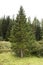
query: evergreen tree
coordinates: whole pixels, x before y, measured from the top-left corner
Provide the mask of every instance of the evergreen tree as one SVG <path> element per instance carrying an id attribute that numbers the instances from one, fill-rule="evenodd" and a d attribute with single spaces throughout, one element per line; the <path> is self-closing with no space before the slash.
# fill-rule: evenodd
<path id="1" fill-rule="evenodd" d="M 2 25 L 2 35 L 4 40 L 6 40 L 6 36 L 9 26 L 10 20 L 9 15 L 6 21 L 5 17 L 3 18 Z"/>
<path id="2" fill-rule="evenodd" d="M 26 24 L 26 18 L 22 5 L 20 8 L 19 14 L 17 15 L 15 23 L 11 31 L 10 41 L 13 42 L 12 45 L 13 51 L 15 48 L 15 52 L 21 57 L 25 56 L 24 55 L 24 52 L 27 47 L 26 46 L 28 41 L 27 37 Z"/>
<path id="3" fill-rule="evenodd" d="M 43 18 L 41 24 L 42 36 L 42 40 L 43 38 Z"/>
<path id="4" fill-rule="evenodd" d="M 4 19 L 0 19 L 0 37 L 2 34 L 1 28 L 2 26 L 2 20 Z"/>
<path id="5" fill-rule="evenodd" d="M 41 40 L 41 29 L 38 25 L 36 28 L 35 36 L 37 41 Z"/>
<path id="6" fill-rule="evenodd" d="M 2 22 L 3 18 L 1 18 L 0 21 L 0 40 L 3 40 L 2 35 Z"/>
<path id="7" fill-rule="evenodd" d="M 8 25 L 6 33 L 6 40 L 9 40 L 10 32 L 12 28 L 13 24 L 14 26 L 14 21 L 11 19 L 10 19 L 9 15 L 6 19 L 6 22 L 8 22 Z M 7 25 L 7 24 L 6 23 L 6 25 Z"/>
<path id="8" fill-rule="evenodd" d="M 5 22 L 6 24 L 5 15 L 2 22 L 2 35 L 3 39 L 5 39 L 6 31 L 6 26 Z"/>
<path id="9" fill-rule="evenodd" d="M 35 37 L 37 41 L 41 40 L 41 29 L 39 20 L 35 17 L 33 22 L 33 26 Z"/>
<path id="10" fill-rule="evenodd" d="M 28 17 L 27 27 L 26 31 L 27 29 L 27 33 L 28 39 L 27 37 L 28 41 L 27 47 L 28 49 L 28 53 L 26 54 L 30 54 L 34 51 L 32 51 L 35 45 L 35 37 L 32 24 L 31 23 L 30 17 L 29 19 Z"/>

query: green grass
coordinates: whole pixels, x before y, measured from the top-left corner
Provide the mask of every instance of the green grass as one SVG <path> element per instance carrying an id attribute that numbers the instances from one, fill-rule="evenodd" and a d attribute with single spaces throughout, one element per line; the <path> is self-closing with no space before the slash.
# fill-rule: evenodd
<path id="1" fill-rule="evenodd" d="M 43 65 L 43 58 L 41 57 L 42 58 L 34 57 L 27 57 L 21 58 L 13 56 L 10 52 L 6 53 L 1 53 L 0 56 L 0 65 Z"/>

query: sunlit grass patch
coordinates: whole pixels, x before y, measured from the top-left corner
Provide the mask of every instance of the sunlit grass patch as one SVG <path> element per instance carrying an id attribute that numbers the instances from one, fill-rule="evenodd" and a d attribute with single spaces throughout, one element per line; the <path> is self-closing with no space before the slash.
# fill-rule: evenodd
<path id="1" fill-rule="evenodd" d="M 6 53 L 1 53 L 0 56 L 0 64 L 3 65 L 43 65 L 43 58 L 33 57 L 27 57 L 21 58 L 13 56 L 10 52 Z"/>

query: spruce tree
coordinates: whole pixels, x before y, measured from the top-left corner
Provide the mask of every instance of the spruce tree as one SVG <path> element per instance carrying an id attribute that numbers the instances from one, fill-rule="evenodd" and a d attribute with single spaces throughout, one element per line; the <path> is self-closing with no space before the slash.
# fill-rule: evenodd
<path id="1" fill-rule="evenodd" d="M 8 41 L 9 40 L 10 32 L 12 28 L 13 24 L 14 26 L 14 21 L 11 19 L 10 19 L 9 15 L 6 19 L 6 22 L 9 23 L 5 25 L 8 25 L 6 29 L 7 29 L 6 34 L 6 40 Z"/>
<path id="2" fill-rule="evenodd" d="M 7 40 L 8 37 L 5 35 L 9 35 L 9 33 L 7 34 L 9 28 L 10 18 L 8 15 L 7 20 L 4 16 L 2 23 L 2 36 L 4 40 Z"/>
<path id="3" fill-rule="evenodd" d="M 42 36 L 42 40 L 43 38 L 43 20 L 42 18 L 41 24 Z"/>
<path id="4" fill-rule="evenodd" d="M 26 24 L 26 18 L 22 5 L 20 8 L 19 14 L 17 14 L 17 15 L 14 26 L 13 26 L 11 31 L 10 40 L 12 43 L 12 47 L 14 51 L 15 51 L 18 56 L 23 57 L 24 56 L 24 52 L 27 47 L 26 48 L 27 44 L 28 41 L 26 40 L 28 40 L 27 37 Z"/>
<path id="5" fill-rule="evenodd" d="M 41 29 L 39 20 L 35 17 L 33 22 L 33 26 L 35 37 L 37 41 L 41 40 Z"/>
<path id="6" fill-rule="evenodd" d="M 6 22 L 5 15 L 2 21 L 2 36 L 4 40 L 6 36 Z"/>

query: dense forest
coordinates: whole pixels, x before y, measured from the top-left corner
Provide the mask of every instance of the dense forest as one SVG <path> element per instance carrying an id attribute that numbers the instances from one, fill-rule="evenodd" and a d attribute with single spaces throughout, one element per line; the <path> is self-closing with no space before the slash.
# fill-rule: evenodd
<path id="1" fill-rule="evenodd" d="M 43 56 L 43 18 L 40 22 L 37 18 L 36 16 L 32 22 L 30 18 L 31 17 L 26 18 L 25 12 L 22 6 L 21 6 L 19 11 L 16 17 L 16 20 L 13 16 L 13 19 L 10 18 L 10 16 L 6 17 L 5 16 L 2 18 L 0 18 L 0 41 L 10 41 L 11 43 L 11 47 L 12 51 L 16 53 L 16 55 L 22 57 L 31 55 L 35 55 L 41 57 L 39 56 Z M 1 50 L 1 46 L 0 48 Z"/>

